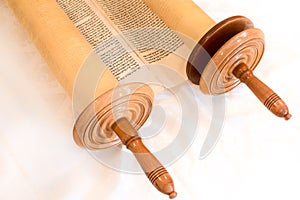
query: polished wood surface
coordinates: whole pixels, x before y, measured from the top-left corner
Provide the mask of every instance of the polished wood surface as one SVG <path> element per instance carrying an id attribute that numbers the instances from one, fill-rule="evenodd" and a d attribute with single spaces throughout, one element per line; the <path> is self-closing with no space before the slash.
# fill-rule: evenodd
<path id="1" fill-rule="evenodd" d="M 189 58 L 186 70 L 190 81 L 196 84 L 199 84 L 200 89 L 203 93 L 213 95 L 219 95 L 230 91 L 242 82 L 246 83 L 261 102 L 274 114 L 279 117 L 284 117 L 287 121 L 291 116 L 286 105 L 277 94 L 256 77 L 254 76 L 252 72 L 258 65 L 263 55 L 265 49 L 264 34 L 260 29 L 255 28 L 252 22 L 244 16 L 236 16 L 235 17 L 231 17 L 219 23 L 206 33 L 206 35 L 200 40 Z"/>
<path id="2" fill-rule="evenodd" d="M 248 68 L 248 66 L 242 63 L 236 67 L 233 71 L 233 73 L 237 78 L 247 85 L 260 101 L 274 114 L 279 117 L 282 117 L 287 120 L 291 118 L 291 114 L 289 114 L 289 111 L 287 106 L 281 98 L 272 90 L 255 76 L 252 72 L 253 71 Z"/>
<path id="3" fill-rule="evenodd" d="M 200 39 L 198 43 L 194 48 L 188 60 L 186 68 L 186 73 L 190 81 L 195 84 L 199 85 L 201 75 L 211 59 L 226 42 L 239 33 L 243 31 L 255 27 L 251 20 L 243 16 L 233 16 L 222 21 L 217 24 L 212 28 Z"/>
<path id="4" fill-rule="evenodd" d="M 168 195 L 170 199 L 176 198 L 177 194 L 174 190 L 174 184 L 172 179 L 168 172 L 162 165 L 158 160 L 147 148 L 143 143 L 138 133 L 128 120 L 125 118 L 119 118 L 112 126 L 113 131 L 118 135 L 124 145 L 133 153 L 146 175 L 153 185 L 161 192 Z"/>
<path id="5" fill-rule="evenodd" d="M 199 86 L 201 91 L 206 94 L 217 95 L 225 93 L 230 91 L 236 87 L 241 81 L 235 77 L 231 72 L 241 63 L 245 63 L 249 69 L 254 70 L 257 66 L 261 59 L 264 52 L 264 36 L 263 32 L 259 29 L 253 28 L 249 28 L 236 34 L 228 40 L 225 44 L 220 47 L 210 60 L 206 66 L 202 74 L 200 79 Z"/>

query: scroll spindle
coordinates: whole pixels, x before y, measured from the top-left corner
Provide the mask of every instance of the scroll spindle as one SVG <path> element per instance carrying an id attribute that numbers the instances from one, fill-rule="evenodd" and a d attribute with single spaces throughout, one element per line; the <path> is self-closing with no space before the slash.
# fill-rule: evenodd
<path id="1" fill-rule="evenodd" d="M 119 118 L 112 126 L 113 131 L 118 135 L 122 142 L 134 155 L 145 173 L 152 184 L 161 192 L 168 195 L 170 199 L 176 198 L 177 194 L 174 190 L 174 184 L 172 179 L 168 172 L 162 165 L 154 155 L 146 148 L 134 127 L 131 124 L 126 118 Z"/>
<path id="2" fill-rule="evenodd" d="M 285 120 L 289 120 L 292 116 L 289 112 L 288 108 L 284 101 L 266 85 L 256 77 L 248 67 L 248 66 L 242 63 L 236 67 L 233 71 L 234 76 L 235 76 L 240 79 L 240 81 L 246 84 L 252 91 L 261 102 L 274 114 L 279 117 L 283 117 Z"/>

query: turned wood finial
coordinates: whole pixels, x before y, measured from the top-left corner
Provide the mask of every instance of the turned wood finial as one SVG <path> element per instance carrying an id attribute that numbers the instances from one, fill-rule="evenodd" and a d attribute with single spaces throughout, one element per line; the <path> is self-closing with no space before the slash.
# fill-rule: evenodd
<path id="1" fill-rule="evenodd" d="M 172 179 L 168 172 L 162 165 L 154 155 L 146 148 L 134 127 L 131 124 L 126 118 L 119 118 L 112 126 L 113 130 L 118 136 L 124 145 L 133 153 L 146 175 L 152 184 L 161 192 L 168 195 L 170 199 L 176 198 L 177 194 L 174 190 L 174 184 Z"/>
<path id="2" fill-rule="evenodd" d="M 195 84 L 199 84 L 200 90 L 206 94 L 217 95 L 225 93 L 235 88 L 240 82 L 244 82 L 253 92 L 264 105 L 273 113 L 277 116 L 285 118 L 287 120 L 291 118 L 291 114 L 289 114 L 288 108 L 278 95 L 256 77 L 254 76 L 252 72 L 256 67 L 261 59 L 265 49 L 264 46 L 264 34 L 260 29 L 254 28 L 254 24 L 247 18 L 242 16 L 235 16 L 224 20 L 213 27 L 202 37 L 194 49 L 189 58 L 186 71 L 189 79 Z"/>
<path id="3" fill-rule="evenodd" d="M 245 63 L 241 63 L 233 70 L 233 74 L 242 82 L 246 84 L 261 102 L 274 114 L 279 117 L 283 117 L 285 120 L 289 120 L 292 116 L 289 112 L 288 108 L 284 101 L 271 89 L 256 77 L 248 67 Z"/>
<path id="4" fill-rule="evenodd" d="M 96 98 L 81 114 L 77 119 L 73 131 L 73 135 L 75 142 L 80 146 L 92 150 L 98 150 L 108 148 L 120 143 L 123 143 L 134 155 L 145 173 L 152 184 L 161 192 L 168 195 L 171 199 L 176 197 L 178 195 L 174 190 L 174 184 L 172 179 L 168 172 L 151 152 L 146 148 L 138 134 L 136 128 L 141 127 L 146 121 L 150 115 L 154 98 L 154 93 L 150 87 L 150 86 L 143 83 L 129 83 L 114 88 Z M 116 116 L 122 116 L 122 117 L 116 120 Z M 123 94 L 121 95 L 113 95 L 115 94 Z"/>

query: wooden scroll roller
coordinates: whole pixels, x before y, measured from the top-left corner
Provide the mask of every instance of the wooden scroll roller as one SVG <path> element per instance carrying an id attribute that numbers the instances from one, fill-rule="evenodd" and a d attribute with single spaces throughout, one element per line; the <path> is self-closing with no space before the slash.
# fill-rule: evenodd
<path id="1" fill-rule="evenodd" d="M 227 19 L 215 25 L 199 40 L 198 44 L 199 46 L 195 48 L 189 58 L 189 61 L 186 70 L 189 80 L 196 84 L 198 84 L 203 92 L 207 94 L 218 95 L 229 91 L 236 87 L 241 82 L 245 83 L 265 106 L 274 114 L 287 120 L 291 118 L 288 108 L 282 99 L 252 73 L 258 64 L 264 52 L 264 37 L 262 31 L 254 27 L 253 23 L 248 19 L 242 16 L 236 16 Z"/>
<path id="2" fill-rule="evenodd" d="M 174 190 L 174 185 L 171 177 L 167 171 L 156 158 L 144 145 L 136 130 L 130 123 L 126 118 L 119 118 L 112 126 L 113 131 L 118 135 L 122 142 L 135 156 L 145 173 L 153 185 L 161 192 L 169 195 L 169 198 L 173 199 L 178 195 Z"/>
<path id="3" fill-rule="evenodd" d="M 138 88 L 134 87 L 134 91 L 132 93 L 130 90 L 133 84 L 126 85 L 122 85 L 106 92 L 94 100 L 80 115 L 76 121 L 73 132 L 74 139 L 78 146 L 92 150 L 97 150 L 111 147 L 121 142 L 133 153 L 144 172 L 152 184 L 161 192 L 168 195 L 170 199 L 176 198 L 177 194 L 174 190 L 174 184 L 172 179 L 168 172 L 153 154 L 146 148 L 138 134 L 137 129 L 144 124 L 150 113 L 152 108 L 153 93 L 150 87 L 146 85 L 137 85 Z M 117 94 L 123 92 L 123 97 L 113 97 L 115 92 Z M 129 91 L 129 93 L 124 95 L 124 91 Z M 130 120 L 127 118 L 122 116 L 129 116 Z M 104 102 L 113 102 L 107 104 Z"/>
<path id="4" fill-rule="evenodd" d="M 284 117 L 287 121 L 291 116 L 289 113 L 288 108 L 281 98 L 251 73 L 257 66 L 264 52 L 264 36 L 261 30 L 254 28 L 253 24 L 248 18 L 241 16 L 237 16 L 231 17 L 217 24 L 200 8 L 191 0 L 144 0 L 147 5 L 168 24 L 171 29 L 187 36 L 198 43 L 194 48 L 189 57 L 186 66 L 186 74 L 189 80 L 193 83 L 199 85 L 201 91 L 206 94 L 217 95 L 225 93 L 236 87 L 240 82 L 244 82 L 253 92 L 262 103 L 272 112 L 279 117 Z"/>

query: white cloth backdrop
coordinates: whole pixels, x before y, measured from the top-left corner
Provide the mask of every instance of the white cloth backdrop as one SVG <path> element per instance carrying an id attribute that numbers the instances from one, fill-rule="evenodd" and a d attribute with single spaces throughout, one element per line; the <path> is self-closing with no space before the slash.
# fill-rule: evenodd
<path id="1" fill-rule="evenodd" d="M 194 87 L 198 100 L 199 124 L 195 141 L 186 153 L 168 168 L 174 180 L 179 199 L 203 199 L 207 200 L 220 199 L 232 200 L 249 199 L 286 199 L 293 200 L 300 199 L 299 187 L 300 173 L 300 123 L 299 119 L 300 111 L 299 73 L 300 61 L 300 29 L 298 21 L 300 14 L 297 2 L 292 0 L 281 1 L 233 0 L 201 0 L 195 2 L 216 21 L 235 15 L 243 15 L 249 17 L 257 27 L 264 31 L 266 39 L 266 52 L 255 73 L 273 88 L 287 103 L 293 116 L 291 120 L 287 122 L 272 115 L 258 102 L 245 86 L 241 86 L 226 95 L 226 113 L 220 140 L 212 153 L 203 160 L 199 159 L 200 150 L 209 126 L 209 114 L 202 100 L 206 98 Z M 168 197 L 155 190 L 144 176 L 118 172 L 99 163 L 84 150 L 79 148 L 74 144 L 71 133 L 73 124 L 72 103 L 51 73 L 36 49 L 30 41 L 7 6 L 4 0 L 0 0 L 0 165 L 0 199 L 7 200 L 14 199 L 71 200 L 82 199 L 88 200 L 105 199 L 168 199 Z M 153 144 L 150 149 L 156 149 Z M 196 112 L 195 107 L 191 111 Z"/>

